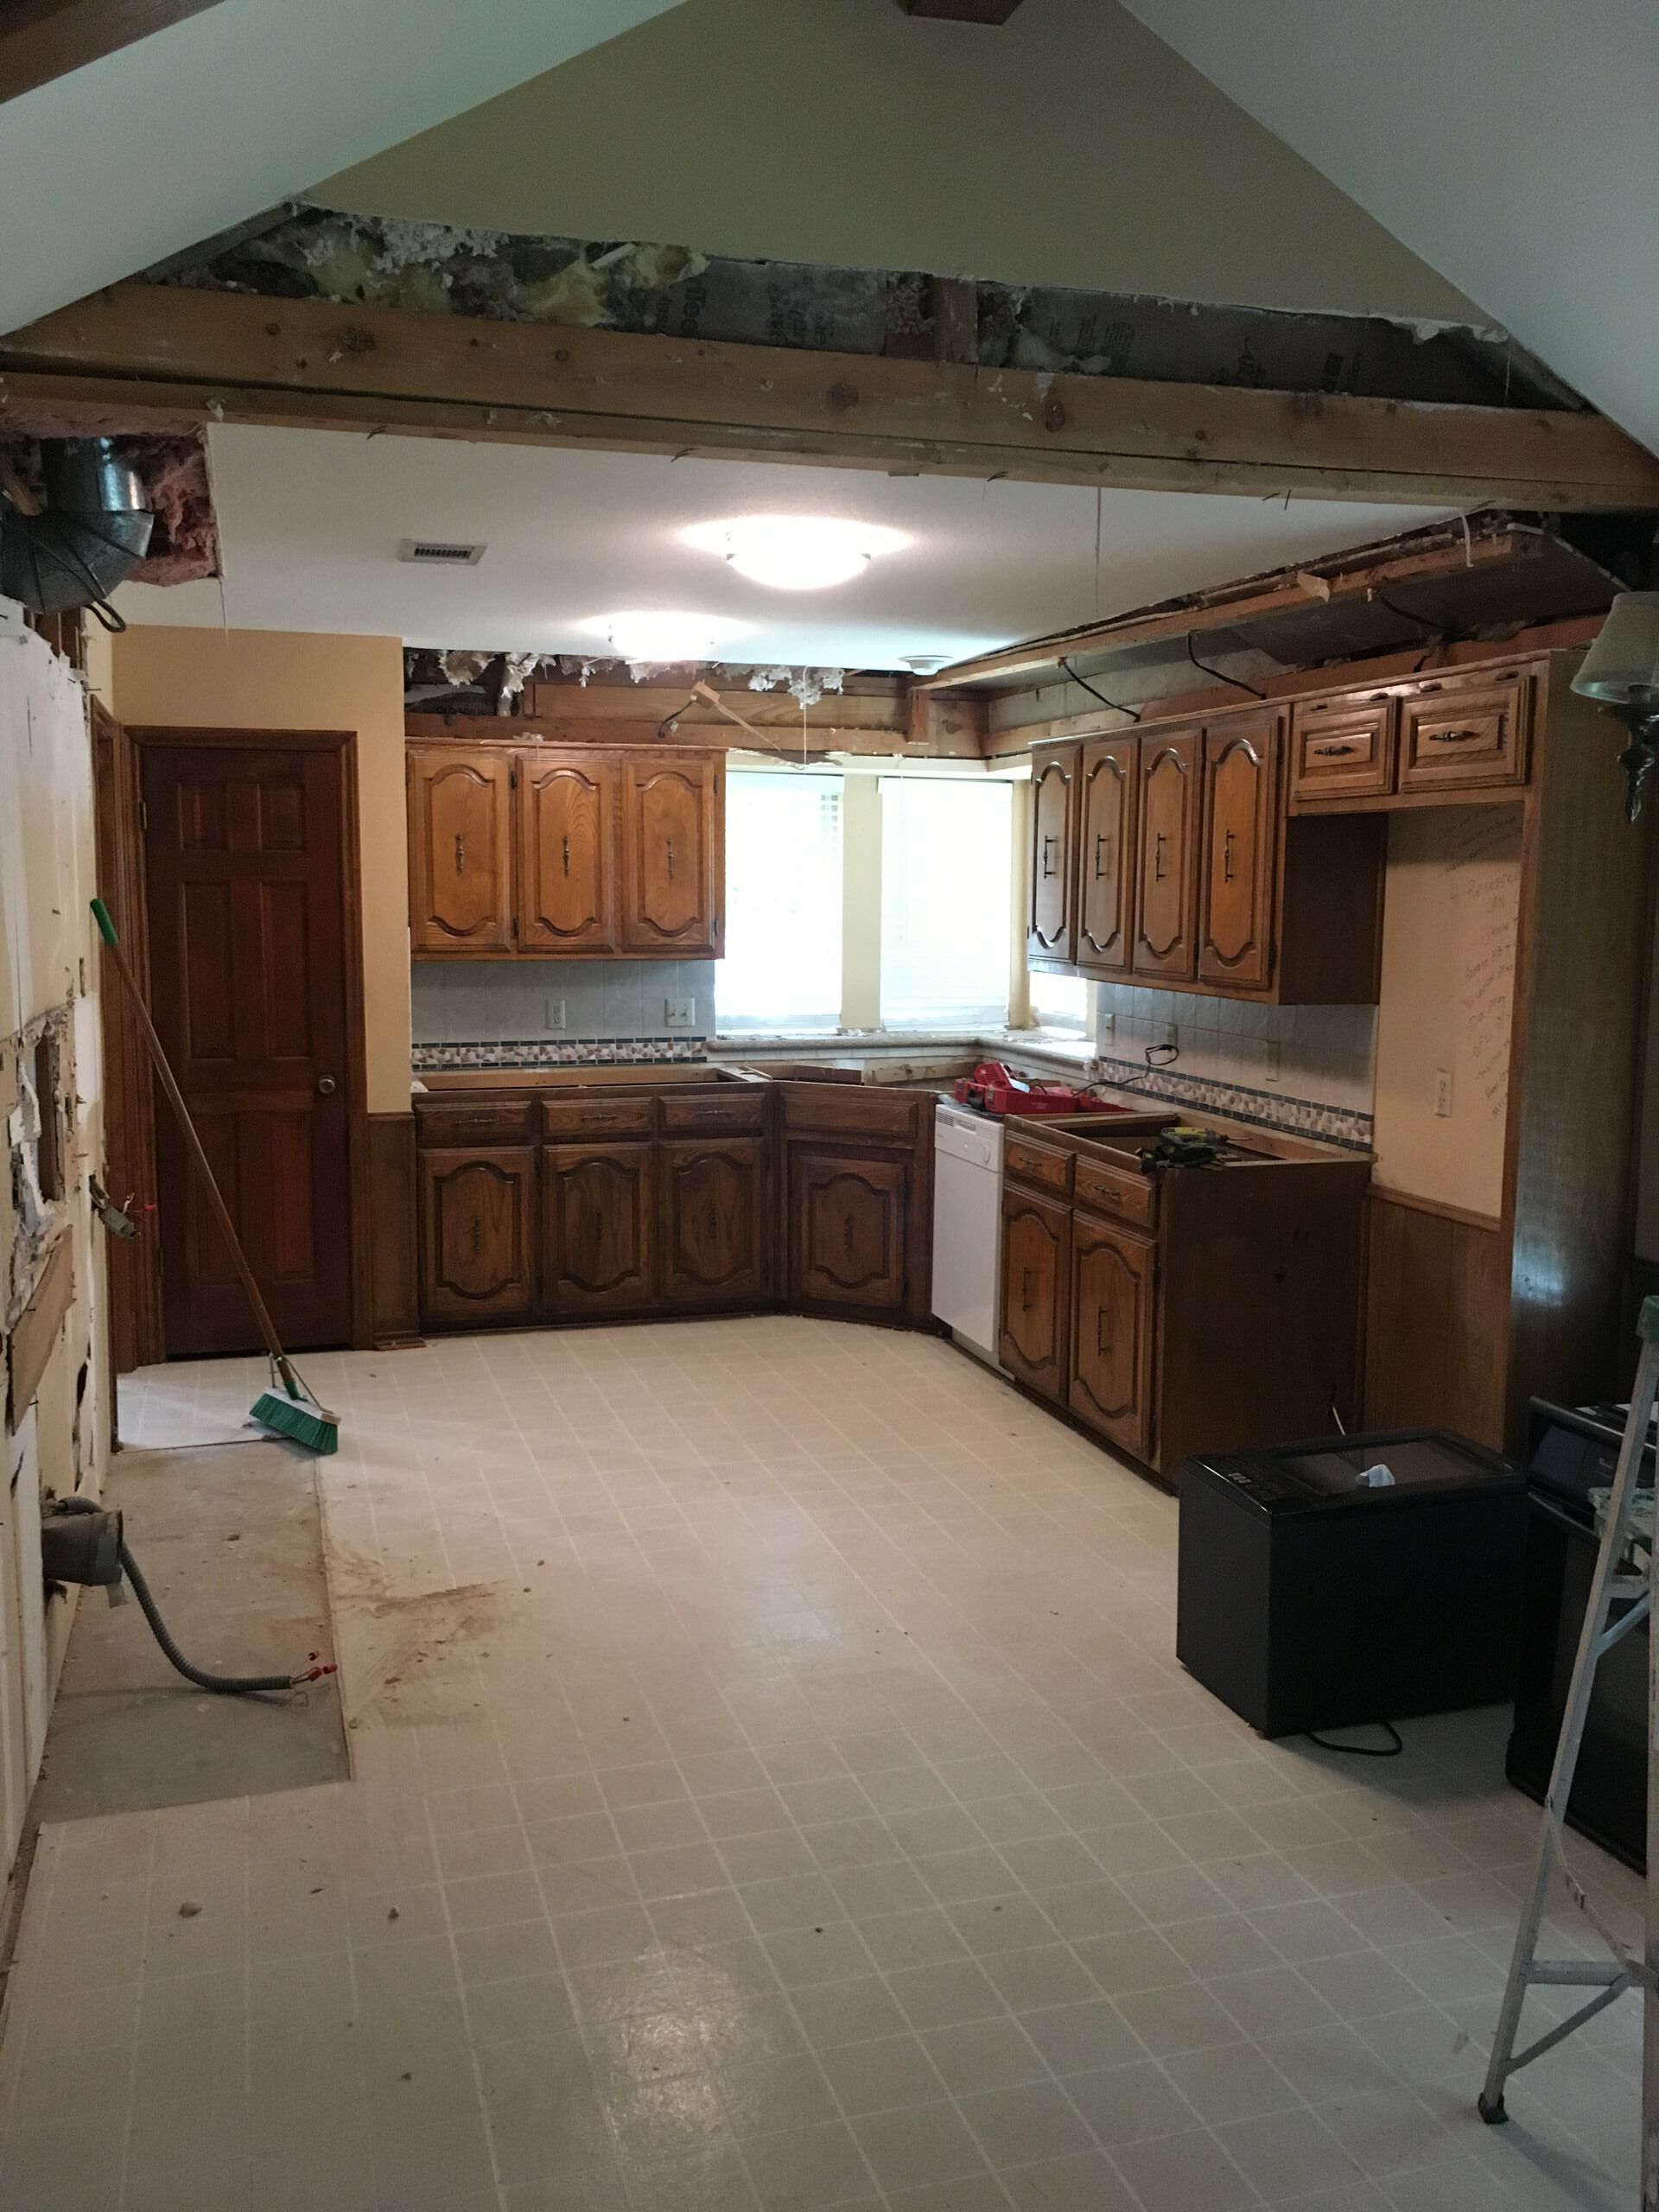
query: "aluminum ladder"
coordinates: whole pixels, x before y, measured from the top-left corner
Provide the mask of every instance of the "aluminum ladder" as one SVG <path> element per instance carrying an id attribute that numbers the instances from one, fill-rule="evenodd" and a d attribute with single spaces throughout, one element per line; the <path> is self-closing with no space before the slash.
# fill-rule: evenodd
<path id="1" fill-rule="evenodd" d="M 1643 2002 L 1642 2212 L 1659 2212 L 1659 1850 L 1649 1849 L 1643 1957 L 1631 1956 L 1602 1921 L 1565 1860 L 1564 1822 L 1599 1662 L 1611 1648 L 1651 1612 L 1659 1541 L 1635 1528 L 1639 1474 L 1659 1385 L 1659 1296 L 1644 1300 L 1638 1319 L 1639 1361 L 1546 1800 L 1533 1881 L 1518 1929 L 1484 2086 L 1477 2102 L 1481 2115 L 1490 2125 L 1507 2119 L 1503 2093 L 1507 2081 L 1633 1987 L 1642 1987 Z M 1553 1873 L 1560 1865 L 1572 1897 L 1609 1948 L 1608 1961 L 1539 1959 L 1536 1947 Z M 1517 2054 L 1516 2042 L 1527 1990 L 1537 1986 L 1582 1987 L 1593 1993 L 1577 2010 Z M 1656 1791 L 1656 1724 L 1659 1722 L 1659 1635 L 1649 1635 L 1648 1834 L 1659 1839 L 1659 1791 Z M 1647 1567 L 1639 1572 L 1625 1565 L 1633 1536 L 1649 1553 Z M 1628 1610 L 1610 1624 L 1611 1607 L 1628 1601 Z"/>

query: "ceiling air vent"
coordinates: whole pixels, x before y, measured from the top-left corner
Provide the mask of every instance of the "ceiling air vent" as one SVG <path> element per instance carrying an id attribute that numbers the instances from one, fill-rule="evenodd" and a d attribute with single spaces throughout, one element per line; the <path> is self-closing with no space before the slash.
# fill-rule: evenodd
<path id="1" fill-rule="evenodd" d="M 453 567 L 478 566 L 486 549 L 483 543 L 470 543 L 435 539 L 407 539 L 400 542 L 398 558 L 402 561 L 418 564 Z"/>

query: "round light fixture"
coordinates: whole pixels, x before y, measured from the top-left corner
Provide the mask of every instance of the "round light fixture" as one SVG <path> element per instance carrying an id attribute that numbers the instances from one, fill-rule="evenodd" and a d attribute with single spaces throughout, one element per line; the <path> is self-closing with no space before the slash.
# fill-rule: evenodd
<path id="1" fill-rule="evenodd" d="M 686 544 L 722 556 L 737 573 L 763 586 L 783 590 L 817 590 L 849 582 L 864 572 L 873 557 L 899 550 L 910 542 L 903 532 L 845 518 L 785 515 L 759 515 L 691 526 L 682 534 Z"/>
<path id="2" fill-rule="evenodd" d="M 632 663 L 672 664 L 698 663 L 708 659 L 721 639 L 742 632 L 749 626 L 733 620 L 687 611 L 636 610 L 621 611 L 590 619 L 582 627 L 605 638 L 619 658 Z"/>

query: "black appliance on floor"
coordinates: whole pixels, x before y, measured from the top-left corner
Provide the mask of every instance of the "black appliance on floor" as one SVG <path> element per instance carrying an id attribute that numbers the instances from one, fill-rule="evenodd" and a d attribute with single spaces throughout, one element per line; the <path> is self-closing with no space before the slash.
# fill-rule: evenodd
<path id="1" fill-rule="evenodd" d="M 1177 1656 L 1196 1679 L 1267 1737 L 1340 1727 L 1508 1700 L 1515 1686 L 1527 1505 L 1522 1476 L 1498 1456 L 1447 1431 L 1416 1429 L 1314 1440 L 1192 1459 L 1181 1467 Z M 1394 1480 L 1372 1488 L 1361 1478 L 1380 1465 Z"/>
<path id="2" fill-rule="evenodd" d="M 1589 1491 L 1611 1487 L 1626 1408 L 1614 1404 L 1570 1408 L 1536 1399 L 1530 1408 L 1526 1470 L 1529 1500 L 1522 1641 L 1513 1726 L 1506 1756 L 1506 1775 L 1516 1787 L 1541 1803 L 1548 1787 L 1599 1545 Z M 1645 1871 L 1649 1631 L 1643 1622 L 1607 1650 L 1598 1669 L 1567 1811 L 1568 1823 L 1637 1871 Z M 1640 1479 L 1654 1480 L 1655 1452 L 1649 1441 Z M 1613 1605 L 1614 1622 L 1628 1610 L 1628 1603 Z"/>

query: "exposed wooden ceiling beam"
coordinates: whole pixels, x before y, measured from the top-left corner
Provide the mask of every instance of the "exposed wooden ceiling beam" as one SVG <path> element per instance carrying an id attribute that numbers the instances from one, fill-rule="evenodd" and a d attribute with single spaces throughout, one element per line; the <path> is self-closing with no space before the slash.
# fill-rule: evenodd
<path id="1" fill-rule="evenodd" d="M 27 430 L 43 416 L 67 426 L 140 429 L 219 421 L 490 439 L 1093 486 L 1549 509 L 1659 506 L 1659 460 L 1598 416 L 1198 386 L 723 343 L 123 283 L 0 340 L 0 427 Z"/>
<path id="2" fill-rule="evenodd" d="M 10 100 L 219 3 L 217 0 L 6 0 L 0 6 L 0 104 Z"/>
<path id="3" fill-rule="evenodd" d="M 993 25 L 1005 24 L 1020 3 L 1020 0 L 899 0 L 903 11 L 913 16 Z"/>

